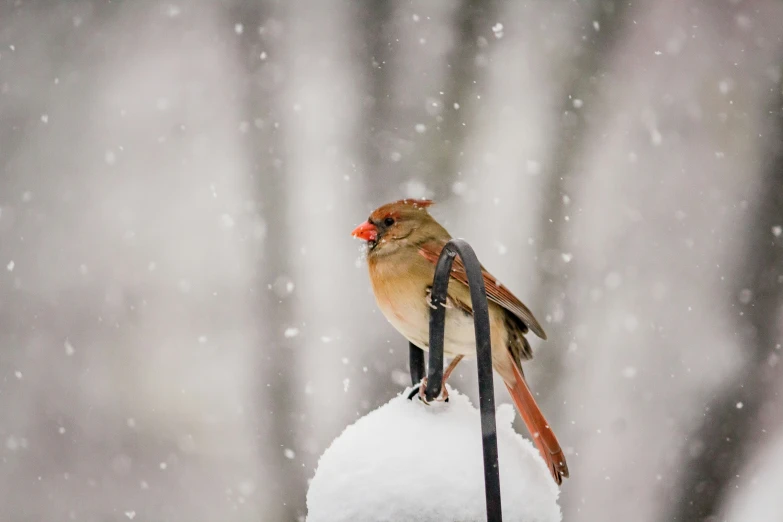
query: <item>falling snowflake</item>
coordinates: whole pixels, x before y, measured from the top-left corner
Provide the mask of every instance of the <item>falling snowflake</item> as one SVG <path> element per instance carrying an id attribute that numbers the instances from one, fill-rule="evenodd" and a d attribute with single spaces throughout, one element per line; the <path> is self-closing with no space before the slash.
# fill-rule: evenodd
<path id="1" fill-rule="evenodd" d="M 621 373 L 624 378 L 629 379 L 633 379 L 637 374 L 637 369 L 632 366 L 628 366 L 623 369 Z"/>
<path id="2" fill-rule="evenodd" d="M 224 228 L 229 229 L 233 228 L 235 224 L 235 222 L 232 216 L 226 213 L 224 213 L 221 217 L 221 222 Z"/>

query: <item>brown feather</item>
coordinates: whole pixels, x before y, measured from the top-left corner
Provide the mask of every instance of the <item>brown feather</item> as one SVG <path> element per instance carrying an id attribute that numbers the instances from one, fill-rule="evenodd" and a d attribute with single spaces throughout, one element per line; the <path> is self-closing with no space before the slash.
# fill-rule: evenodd
<path id="1" fill-rule="evenodd" d="M 509 352 L 510 363 L 512 367 L 514 382 L 510 383 L 506 380 L 506 385 L 510 395 L 542 457 L 546 463 L 556 483 L 561 485 L 563 477 L 569 477 L 569 472 L 564 454 L 555 435 L 538 406 L 517 364 Z"/>
<path id="2" fill-rule="evenodd" d="M 546 334 L 543 329 L 530 310 L 503 285 L 482 266 L 482 274 L 488 298 L 513 314 L 521 320 L 525 326 L 542 339 L 547 339 Z M 436 265 L 444 245 L 437 242 L 432 241 L 420 245 L 419 250 L 420 254 L 432 263 Z M 453 262 L 451 274 L 453 278 L 467 286 L 468 282 L 467 274 L 464 265 L 459 257 L 456 257 Z"/>

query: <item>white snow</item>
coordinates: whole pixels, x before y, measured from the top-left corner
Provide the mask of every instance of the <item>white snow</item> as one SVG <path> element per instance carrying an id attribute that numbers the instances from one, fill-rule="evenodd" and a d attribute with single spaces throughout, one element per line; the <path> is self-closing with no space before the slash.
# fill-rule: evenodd
<path id="1" fill-rule="evenodd" d="M 780 500 L 780 486 L 783 481 L 783 432 L 777 438 L 769 441 L 746 465 L 737 476 L 723 510 L 717 520 L 729 522 L 766 521 L 783 520 L 783 504 Z"/>
<path id="2" fill-rule="evenodd" d="M 486 520 L 486 515 L 479 413 L 465 396 L 450 388 L 450 401 L 427 406 L 417 400 L 407 401 L 408 390 L 347 428 L 322 455 L 307 495 L 308 522 L 399 521 L 437 522 L 456 520 L 466 522 Z M 515 410 L 509 405 L 500 405 L 497 414 L 503 517 L 505 522 L 550 522 L 562 520 L 557 500 L 559 491 L 534 446 L 511 428 Z"/>

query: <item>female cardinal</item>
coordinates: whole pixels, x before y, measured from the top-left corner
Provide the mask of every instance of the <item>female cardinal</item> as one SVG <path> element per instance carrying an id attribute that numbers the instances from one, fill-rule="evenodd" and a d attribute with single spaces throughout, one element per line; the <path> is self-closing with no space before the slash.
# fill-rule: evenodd
<path id="1" fill-rule="evenodd" d="M 427 211 L 432 200 L 406 199 L 384 205 L 373 211 L 367 221 L 356 228 L 351 235 L 366 241 L 368 246 L 367 258 L 371 283 L 379 307 L 389 322 L 412 343 L 427 351 L 429 340 L 430 289 L 433 279 L 435 266 L 443 247 L 452 237 Z M 531 359 L 534 353 L 524 335 L 530 331 L 545 340 L 546 334 L 529 309 L 482 267 L 489 307 L 493 367 L 501 376 L 536 445 L 549 468 L 556 483 L 561 484 L 563 477 L 568 477 L 568 469 L 562 449 L 539 408 L 523 376 L 521 361 Z M 462 357 L 476 353 L 471 303 L 466 273 L 460 259 L 456 258 L 453 264 L 447 295 L 444 354 L 455 358 L 444 376 L 444 381 Z"/>

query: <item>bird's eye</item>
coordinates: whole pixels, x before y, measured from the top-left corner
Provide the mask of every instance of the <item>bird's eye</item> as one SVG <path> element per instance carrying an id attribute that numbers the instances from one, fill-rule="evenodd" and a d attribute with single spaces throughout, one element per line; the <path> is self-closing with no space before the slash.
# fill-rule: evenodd
<path id="1" fill-rule="evenodd" d="M 384 220 L 384 225 L 388 227 L 388 226 L 392 226 L 395 222 L 394 218 L 390 217 L 386 217 Z"/>

